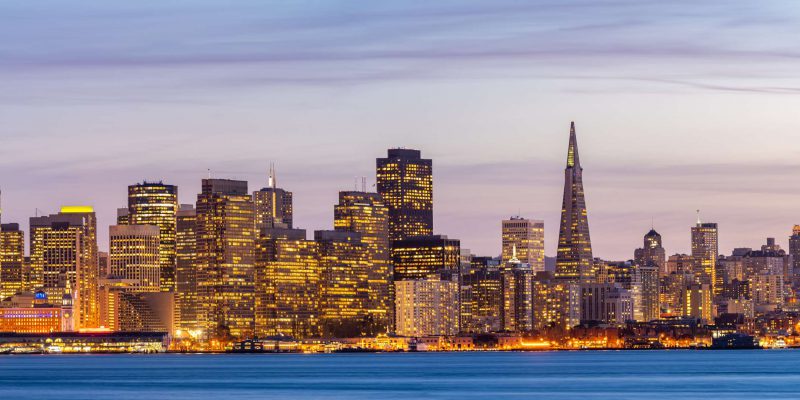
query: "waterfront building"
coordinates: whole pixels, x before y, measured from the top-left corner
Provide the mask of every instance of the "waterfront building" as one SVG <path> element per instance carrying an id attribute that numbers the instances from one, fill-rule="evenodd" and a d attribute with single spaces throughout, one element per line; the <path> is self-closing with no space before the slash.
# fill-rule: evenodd
<path id="1" fill-rule="evenodd" d="M 718 228 L 716 223 L 702 223 L 698 217 L 697 224 L 691 228 L 691 241 L 694 275 L 699 278 L 699 283 L 708 284 L 714 294 L 719 294 L 722 290 L 722 282 L 718 282 L 717 271 L 718 267 L 717 262 L 719 254 L 718 245 Z M 719 279 L 723 278 L 720 274 Z"/>
<path id="2" fill-rule="evenodd" d="M 137 281 L 131 291 L 146 292 L 156 292 L 161 290 L 160 257 L 160 227 L 152 225 L 111 225 L 109 229 L 109 276 L 116 278 L 131 279 Z"/>
<path id="3" fill-rule="evenodd" d="M 299 339 L 320 336 L 320 289 L 322 272 L 320 268 L 317 242 L 306 239 L 306 231 L 301 229 L 269 228 L 261 230 L 256 247 L 256 280 L 255 331 L 257 337 L 284 335 Z"/>
<path id="4" fill-rule="evenodd" d="M 74 302 L 77 316 L 76 325 L 81 328 L 95 328 L 100 326 L 98 295 L 98 280 L 99 276 L 96 222 L 96 218 L 93 208 L 84 206 L 64 206 L 58 214 L 30 218 L 31 244 L 31 287 L 41 288 L 51 297 L 60 296 L 68 285 L 75 290 Z"/>
<path id="5" fill-rule="evenodd" d="M 24 260 L 24 232 L 19 229 L 19 225 L 15 223 L 8 223 L 6 224 L 0 224 L 0 300 L 7 298 L 23 290 L 25 285 L 25 280 L 23 268 Z"/>
<path id="6" fill-rule="evenodd" d="M 534 274 L 545 270 L 544 265 L 544 222 L 540 220 L 530 220 L 518 216 L 502 221 L 502 261 L 504 264 L 510 262 L 512 257 L 512 253 L 516 248 L 517 259 L 522 263 L 530 265 Z"/>
<path id="7" fill-rule="evenodd" d="M 456 239 L 451 239 L 443 235 L 432 235 L 411 237 L 393 243 L 392 254 L 394 270 L 394 281 L 413 279 L 437 278 L 444 273 L 457 274 L 460 263 L 460 241 Z"/>
<path id="8" fill-rule="evenodd" d="M 271 164 L 269 173 L 268 186 L 252 193 L 255 210 L 255 221 L 257 231 L 266 228 L 287 228 L 291 229 L 293 226 L 293 193 L 277 187 L 277 179 L 274 164 Z"/>
<path id="9" fill-rule="evenodd" d="M 580 163 L 574 121 L 571 124 L 564 186 L 556 264 L 556 277 L 584 282 L 594 281 L 595 276 L 586 204 L 582 179 L 582 168 Z"/>
<path id="10" fill-rule="evenodd" d="M 105 328 L 112 331 L 125 332 L 165 332 L 175 334 L 175 292 L 163 292 L 158 290 L 147 292 L 139 291 L 141 286 L 137 279 L 110 278 L 101 280 L 100 286 L 101 304 L 101 314 Z"/>
<path id="11" fill-rule="evenodd" d="M 404 149 L 389 149 L 386 158 L 376 158 L 376 183 L 377 191 L 386 203 L 389 211 L 389 228 L 390 240 L 394 241 L 401 240 L 414 236 L 424 236 L 433 234 L 433 193 L 432 160 L 421 158 L 420 150 Z"/>
<path id="12" fill-rule="evenodd" d="M 68 287 L 63 294 L 56 297 L 57 301 L 50 301 L 46 292 L 40 290 L 34 293 L 29 292 L 16 294 L 8 298 L 0 304 L 0 332 L 31 333 L 45 333 L 63 331 L 69 331 L 74 329 L 74 318 L 71 291 Z"/>
<path id="13" fill-rule="evenodd" d="M 644 236 L 643 247 L 635 250 L 634 255 L 634 260 L 638 265 L 653 266 L 657 267 L 660 275 L 665 275 L 669 273 L 667 270 L 666 256 L 665 250 L 662 245 L 662 238 L 660 234 L 653 229 L 652 229 Z"/>
<path id="14" fill-rule="evenodd" d="M 253 335 L 254 303 L 254 247 L 255 239 L 253 201 L 247 190 L 247 182 L 223 179 L 202 179 L 202 191 L 197 198 L 196 214 L 198 321 L 206 336 L 212 338 L 245 338 Z"/>
<path id="15" fill-rule="evenodd" d="M 175 291 L 176 237 L 176 215 L 178 207 L 178 186 L 164 184 L 160 182 L 145 182 L 128 186 L 128 225 L 150 225 L 157 226 L 160 232 L 159 243 L 160 286 L 162 291 Z"/>
<path id="16" fill-rule="evenodd" d="M 429 278 L 404 280 L 395 282 L 396 298 L 396 335 L 413 337 L 426 336 L 454 336 L 459 332 L 458 299 L 458 282 L 446 279 Z"/>
<path id="17" fill-rule="evenodd" d="M 176 295 L 175 299 L 176 305 L 176 324 L 179 329 L 187 331 L 199 330 L 198 312 L 197 303 L 198 299 L 196 262 L 197 258 L 197 245 L 196 228 L 197 216 L 193 204 L 181 204 L 176 216 Z"/>
<path id="18" fill-rule="evenodd" d="M 343 337 L 374 336 L 380 331 L 371 319 L 368 263 L 365 248 L 359 233 L 343 231 L 315 231 L 314 238 L 317 243 L 320 273 L 320 324 L 323 337 Z"/>
<path id="19" fill-rule="evenodd" d="M 336 231 L 349 232 L 355 232 L 359 234 L 364 248 L 368 279 L 368 305 L 369 318 L 381 332 L 391 332 L 394 321 L 393 313 L 394 309 L 391 260 L 391 244 L 389 240 L 389 219 L 388 208 L 379 194 L 357 191 L 340 191 L 339 196 L 339 202 L 334 208 L 334 227 Z"/>

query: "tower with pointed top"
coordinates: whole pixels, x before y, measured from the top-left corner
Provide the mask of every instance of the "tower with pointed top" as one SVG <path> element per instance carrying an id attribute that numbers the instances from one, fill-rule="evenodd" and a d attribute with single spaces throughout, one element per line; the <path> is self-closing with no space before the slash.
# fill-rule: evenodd
<path id="1" fill-rule="evenodd" d="M 253 193 L 253 198 L 255 210 L 256 231 L 266 228 L 287 228 L 291 229 L 293 224 L 293 193 L 277 187 L 277 181 L 274 163 L 271 162 L 268 179 L 268 186 Z"/>
<path id="2" fill-rule="evenodd" d="M 582 168 L 580 163 L 574 122 L 571 122 L 565 179 L 556 262 L 556 277 L 576 281 L 590 281 L 594 279 L 593 259 L 582 176 Z"/>

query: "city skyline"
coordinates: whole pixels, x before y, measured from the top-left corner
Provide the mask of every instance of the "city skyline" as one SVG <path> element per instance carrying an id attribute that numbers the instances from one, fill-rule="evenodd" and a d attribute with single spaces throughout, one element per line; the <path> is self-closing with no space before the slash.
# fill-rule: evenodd
<path id="1" fill-rule="evenodd" d="M 65 204 L 93 204 L 101 226 L 111 224 L 115 209 L 125 205 L 124 187 L 146 179 L 180 186 L 179 202 L 190 203 L 209 167 L 217 178 L 247 179 L 253 188 L 265 187 L 269 162 L 276 162 L 282 186 L 295 194 L 296 225 L 310 231 L 331 228 L 330 209 L 339 191 L 350 189 L 355 176 L 373 177 L 373 159 L 391 147 L 416 148 L 434 161 L 435 230 L 458 238 L 478 255 L 499 253 L 500 220 L 516 214 L 545 221 L 547 256 L 556 254 L 564 121 L 576 120 L 580 126 L 594 253 L 605 259 L 628 259 L 653 220 L 668 253 L 690 253 L 688 234 L 698 208 L 705 220 L 719 223 L 722 254 L 740 246 L 757 246 L 763 237 L 774 236 L 784 248 L 797 217 L 792 200 L 799 192 L 788 183 L 797 169 L 796 151 L 786 144 L 800 126 L 790 115 L 798 103 L 792 61 L 798 6 L 734 2 L 682 3 L 580 1 L 527 5 L 499 1 L 489 6 L 477 2 L 342 4 L 338 7 L 299 5 L 268 6 L 244 2 L 234 8 L 198 3 L 189 12 L 179 4 L 165 4 L 154 10 L 81 1 L 69 10 L 5 3 L 0 10 L 11 19 L 0 31 L 20 40 L 4 43 L 3 86 L 0 160 L 4 221 L 24 223 L 37 207 L 45 215 Z M 116 35 L 96 35 L 111 26 L 118 27 Z M 101 247 L 107 247 L 107 235 L 100 231 Z"/>

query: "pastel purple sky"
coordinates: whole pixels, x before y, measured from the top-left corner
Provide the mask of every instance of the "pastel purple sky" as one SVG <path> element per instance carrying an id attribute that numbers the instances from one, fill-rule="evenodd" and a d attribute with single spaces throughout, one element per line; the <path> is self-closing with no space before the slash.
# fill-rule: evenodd
<path id="1" fill-rule="evenodd" d="M 280 186 L 295 192 L 296 225 L 308 229 L 330 229 L 338 190 L 352 188 L 355 175 L 374 179 L 374 160 L 391 147 L 417 148 L 434 161 L 435 231 L 462 239 L 462 246 L 484 255 L 499 254 L 500 219 L 515 214 L 546 220 L 548 256 L 555 252 L 569 121 L 576 120 L 595 255 L 610 259 L 629 259 L 653 219 L 669 253 L 689 251 L 689 228 L 699 207 L 706 220 L 720 223 L 721 251 L 759 245 L 773 235 L 784 245 L 798 214 L 800 155 L 800 3 L 789 1 L 457 1 L 73 1 L 0 2 L 0 182 L 3 192 L 3 222 L 20 222 L 25 229 L 35 208 L 51 214 L 62 204 L 91 204 L 98 210 L 103 248 L 117 207 L 125 206 L 126 185 L 147 179 L 180 185 L 180 202 L 194 202 L 208 167 L 219 177 L 247 179 L 252 190 L 265 185 L 269 161 L 277 162 Z"/>

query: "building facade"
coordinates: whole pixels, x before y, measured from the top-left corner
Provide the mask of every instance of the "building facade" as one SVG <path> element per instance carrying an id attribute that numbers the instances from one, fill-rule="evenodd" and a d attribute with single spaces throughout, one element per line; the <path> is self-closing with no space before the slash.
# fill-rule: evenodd
<path id="1" fill-rule="evenodd" d="M 426 336 L 453 336 L 459 332 L 458 299 L 458 281 L 432 279 L 414 279 L 395 282 L 396 288 L 396 335 L 413 337 Z"/>
<path id="2" fill-rule="evenodd" d="M 516 249 L 517 259 L 521 262 L 529 265 L 534 273 L 545 271 L 544 262 L 544 222 L 540 220 L 531 220 L 519 217 L 513 217 L 502 221 L 502 262 L 507 263 L 511 260 L 514 249 Z"/>
<path id="3" fill-rule="evenodd" d="M 253 192 L 253 197 L 255 212 L 256 230 L 267 228 L 287 228 L 291 229 L 293 226 L 293 193 L 277 187 L 277 183 L 274 165 L 271 163 L 268 181 L 268 186 L 257 191 Z"/>
<path id="4" fill-rule="evenodd" d="M 130 225 L 148 225 L 157 226 L 160 232 L 159 243 L 160 286 L 162 291 L 175 291 L 176 236 L 176 215 L 178 208 L 178 187 L 157 182 L 145 182 L 128 186 L 128 206 L 129 214 L 127 218 Z"/>
<path id="5" fill-rule="evenodd" d="M 404 149 L 389 149 L 386 158 L 376 158 L 376 180 L 377 192 L 381 195 L 389 210 L 389 225 L 390 241 L 402 240 L 414 236 L 432 235 L 433 229 L 433 197 L 432 160 L 421 158 L 420 150 Z"/>

